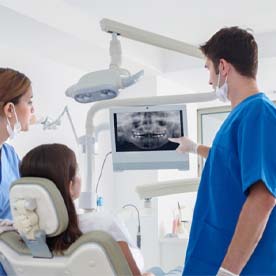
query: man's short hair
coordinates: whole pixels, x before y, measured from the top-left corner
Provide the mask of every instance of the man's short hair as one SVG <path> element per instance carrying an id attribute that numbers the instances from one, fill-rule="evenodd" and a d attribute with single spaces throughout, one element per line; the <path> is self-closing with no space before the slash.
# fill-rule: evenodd
<path id="1" fill-rule="evenodd" d="M 252 34 L 245 30 L 238 27 L 229 27 L 227 28 L 223 28 L 213 35 L 205 44 L 200 46 L 200 49 L 206 57 L 210 59 L 213 63 L 215 67 L 216 72 L 218 73 L 218 67 L 220 59 L 224 59 L 228 62 L 232 64 L 234 67 L 241 75 L 255 79 L 256 77 L 258 65 L 258 47 L 256 42 Z"/>

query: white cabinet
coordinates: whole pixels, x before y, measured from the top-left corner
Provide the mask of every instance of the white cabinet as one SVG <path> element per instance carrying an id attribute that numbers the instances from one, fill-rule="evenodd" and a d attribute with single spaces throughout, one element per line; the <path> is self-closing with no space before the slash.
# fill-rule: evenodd
<path id="1" fill-rule="evenodd" d="M 172 238 L 165 238 L 160 240 L 160 264 L 163 270 L 167 271 L 174 268 L 178 266 L 183 266 L 188 242 L 188 239 Z"/>

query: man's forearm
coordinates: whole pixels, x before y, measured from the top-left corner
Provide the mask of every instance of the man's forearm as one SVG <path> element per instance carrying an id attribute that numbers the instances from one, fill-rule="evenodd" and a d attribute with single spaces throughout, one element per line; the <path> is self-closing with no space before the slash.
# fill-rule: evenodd
<path id="1" fill-rule="evenodd" d="M 197 149 L 197 153 L 204 158 L 207 158 L 209 153 L 210 147 L 203 145 L 198 145 Z"/>
<path id="2" fill-rule="evenodd" d="M 222 264 L 222 267 L 236 274 L 240 274 L 240 273 L 248 261 L 253 252 L 262 236 L 271 212 L 274 206 L 273 203 L 273 198 L 269 198 L 269 195 L 265 196 L 262 196 L 262 192 L 256 191 L 258 192 L 254 195 L 250 197 L 250 193 L 245 203 L 240 214 L 239 218 L 234 235 Z M 260 189 L 266 189 L 263 184 L 254 184 L 256 185 L 260 185 L 264 186 Z M 260 196 L 258 198 L 258 193 L 259 192 Z M 269 193 L 268 191 L 265 192 Z"/>

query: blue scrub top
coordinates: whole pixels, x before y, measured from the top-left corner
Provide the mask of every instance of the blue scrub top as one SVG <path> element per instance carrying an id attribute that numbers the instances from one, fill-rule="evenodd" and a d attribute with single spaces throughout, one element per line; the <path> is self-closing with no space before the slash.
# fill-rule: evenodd
<path id="1" fill-rule="evenodd" d="M 16 153 L 15 152 L 13 147 L 7 144 L 3 144 L 2 147 L 1 151 L 0 174 L 0 219 L 12 219 L 11 214 L 9 200 L 9 189 L 12 182 L 19 178 L 19 159 Z"/>
<path id="2" fill-rule="evenodd" d="M 220 267 L 232 238 L 242 207 L 247 197 L 249 187 L 261 179 L 269 191 L 276 197 L 276 109 L 273 103 L 261 92 L 247 98 L 233 109 L 217 133 L 205 164 L 198 192 L 184 268 L 183 275 L 215 275 Z M 262 237 L 255 250 L 240 275 L 276 275 L 276 207 L 272 212 Z"/>

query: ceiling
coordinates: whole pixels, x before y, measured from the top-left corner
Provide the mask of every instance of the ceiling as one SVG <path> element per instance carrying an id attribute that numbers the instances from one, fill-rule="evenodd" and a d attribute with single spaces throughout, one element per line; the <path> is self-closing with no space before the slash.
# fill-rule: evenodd
<path id="1" fill-rule="evenodd" d="M 257 33 L 276 31 L 276 20 L 275 16 L 276 4 L 275 0 L 256 1 L 248 0 L 233 0 L 229 1 L 213 0 L 206 1 L 204 0 L 195 0 L 191 1 L 183 0 L 172 0 L 168 1 L 160 0 L 141 0 L 137 1 L 121 0 L 114 1 L 110 0 L 93 1 L 89 0 L 65 0 L 66 3 L 70 4 L 90 16 L 98 20 L 105 17 L 123 22 L 137 27 L 168 36 L 194 44 L 198 44 L 208 39 L 215 31 L 224 26 L 238 25 L 246 28 L 248 27 L 252 29 Z"/>
<path id="2" fill-rule="evenodd" d="M 276 57 L 276 16 L 275 18 L 276 0 L 255 1 L 245 0 L 222 1 L 218 0 L 195 0 L 191 1 L 181 0 L 141 0 L 137 1 L 123 0 L 98 0 L 54 0 L 48 1 L 26 0 L 0 0 L 0 22 L 2 26 L 6 22 L 6 26 L 15 25 L 15 29 L 26 23 L 26 27 L 22 32 L 28 32 L 31 38 L 36 34 L 44 35 L 54 43 L 57 37 L 64 37 L 64 41 L 59 40 L 59 44 L 54 45 L 58 53 L 53 54 L 53 49 L 47 54 L 60 58 L 64 49 L 62 45 L 67 45 L 67 51 L 74 44 L 74 50 L 78 49 L 79 54 L 75 54 L 74 66 L 78 66 L 78 59 L 80 60 L 79 66 L 84 65 L 83 69 L 88 70 L 84 62 L 90 59 L 84 56 L 90 51 L 98 54 L 105 55 L 104 63 L 109 63 L 106 53 L 110 36 L 100 30 L 99 21 L 103 18 L 108 18 L 149 31 L 153 32 L 196 45 L 203 43 L 215 32 L 222 27 L 236 25 L 253 30 L 259 44 L 261 57 Z M 172 52 L 125 39 L 122 39 L 123 55 L 131 62 L 145 65 L 149 68 L 161 72 L 171 72 L 183 70 L 192 67 L 202 66 L 202 61 Z M 43 49 L 42 43 L 37 47 Z M 1 22 L 4 16 L 6 21 Z M 49 52 L 48 48 L 44 50 Z"/>

